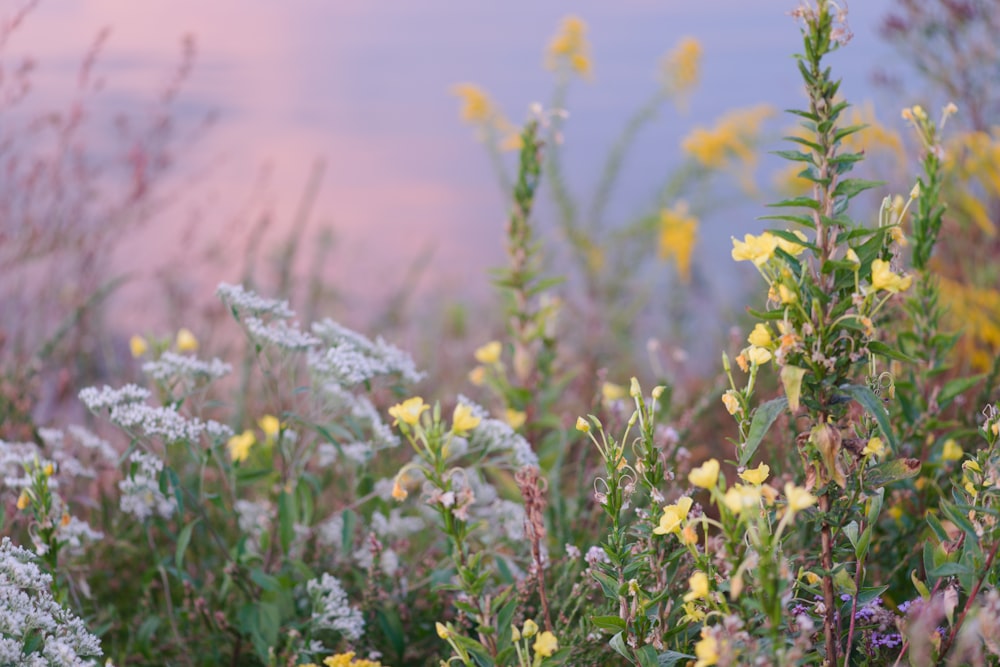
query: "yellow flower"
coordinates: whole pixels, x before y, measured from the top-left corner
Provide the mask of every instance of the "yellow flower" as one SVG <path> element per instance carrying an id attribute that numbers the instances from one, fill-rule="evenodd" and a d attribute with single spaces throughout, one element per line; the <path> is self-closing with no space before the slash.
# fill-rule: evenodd
<path id="1" fill-rule="evenodd" d="M 741 406 L 737 396 L 736 392 L 730 389 L 723 394 L 721 398 L 729 414 L 734 415 L 741 410 Z"/>
<path id="2" fill-rule="evenodd" d="M 17 501 L 16 506 L 18 510 L 23 510 L 27 508 L 30 504 L 31 498 L 29 493 L 27 489 L 23 489 L 20 494 Z"/>
<path id="3" fill-rule="evenodd" d="M 778 285 L 778 294 L 782 304 L 792 304 L 798 301 L 798 297 L 796 292 L 782 283 Z"/>
<path id="4" fill-rule="evenodd" d="M 389 415 L 395 418 L 393 425 L 397 425 L 401 421 L 411 426 L 416 425 L 419 421 L 421 414 L 430 409 L 430 406 L 426 405 L 421 397 L 413 397 L 393 406 L 389 410 Z"/>
<path id="5" fill-rule="evenodd" d="M 442 639 L 447 639 L 451 636 L 451 632 L 449 628 L 440 622 L 436 622 L 435 626 L 438 636 Z"/>
<path id="6" fill-rule="evenodd" d="M 731 161 L 738 161 L 750 167 L 756 162 L 754 144 L 763 121 L 774 112 L 768 105 L 760 105 L 755 107 L 735 110 L 727 113 L 721 117 L 714 128 L 697 127 L 682 140 L 682 149 L 704 167 L 711 169 L 721 168 Z"/>
<path id="7" fill-rule="evenodd" d="M 856 267 L 860 265 L 860 259 L 853 248 L 849 248 L 846 253 L 845 259 Z"/>
<path id="8" fill-rule="evenodd" d="M 719 476 L 720 466 L 719 461 L 713 458 L 708 460 L 699 467 L 690 472 L 688 478 L 690 483 L 695 486 L 702 488 L 709 489 L 715 486 Z"/>
<path id="9" fill-rule="evenodd" d="M 511 638 L 513 642 L 519 642 L 521 638 L 521 634 L 519 629 L 515 626 L 511 626 Z"/>
<path id="10" fill-rule="evenodd" d="M 575 16 L 568 16 L 562 20 L 558 31 L 549 44 L 547 55 L 547 65 L 549 69 L 557 69 L 563 64 L 568 64 L 571 69 L 579 74 L 584 75 L 589 74 L 591 67 L 591 63 L 589 55 L 590 45 L 586 37 L 587 26 L 581 19 Z"/>
<path id="11" fill-rule="evenodd" d="M 505 415 L 507 424 L 513 429 L 516 430 L 522 427 L 526 421 L 526 413 L 512 408 L 507 408 Z"/>
<path id="12" fill-rule="evenodd" d="M 770 470 L 769 465 L 762 463 L 755 469 L 748 469 L 738 475 L 740 478 L 749 483 L 755 485 L 761 485 L 768 478 Z"/>
<path id="13" fill-rule="evenodd" d="M 55 473 L 54 465 L 50 462 L 45 465 L 43 469 L 43 473 L 45 477 L 50 477 Z"/>
<path id="14" fill-rule="evenodd" d="M 608 382 L 603 382 L 601 389 L 602 397 L 605 402 L 611 402 L 625 398 L 627 394 L 625 388 L 621 385 Z"/>
<path id="15" fill-rule="evenodd" d="M 476 124 L 484 123 L 492 119 L 495 114 L 495 108 L 488 94 L 479 86 L 469 83 L 462 83 L 452 86 L 451 92 L 460 99 L 462 104 L 460 112 L 461 119 L 465 122 Z"/>
<path id="16" fill-rule="evenodd" d="M 755 346 L 764 347 L 770 346 L 772 342 L 771 334 L 769 328 L 764 323 L 757 323 L 748 338 L 748 342 Z"/>
<path id="17" fill-rule="evenodd" d="M 792 242 L 780 237 L 775 236 L 778 248 L 793 256 L 797 256 L 805 250 L 805 246 Z M 791 233 L 803 242 L 808 241 L 806 236 L 801 230 L 795 230 Z"/>
<path id="18" fill-rule="evenodd" d="M 661 72 L 664 85 L 673 93 L 682 93 L 694 86 L 698 81 L 702 48 L 700 43 L 695 37 L 684 37 L 671 52 L 664 57 L 661 63 Z"/>
<path id="19" fill-rule="evenodd" d="M 877 259 L 872 262 L 872 268 L 871 285 L 876 291 L 883 290 L 883 289 L 892 293 L 896 293 L 907 290 L 910 286 L 912 281 L 912 276 L 901 277 L 891 271 L 889 262 Z"/>
<path id="20" fill-rule="evenodd" d="M 944 444 L 942 452 L 942 460 L 947 461 L 954 461 L 959 460 L 964 456 L 964 452 L 961 446 L 953 439 L 949 438 Z"/>
<path id="21" fill-rule="evenodd" d="M 680 530 L 680 539 L 682 543 L 688 545 L 695 544 L 698 539 L 696 530 L 691 524 L 687 524 Z"/>
<path id="22" fill-rule="evenodd" d="M 533 649 L 536 655 L 547 657 L 551 656 L 558 648 L 558 642 L 556 637 L 551 631 L 543 631 L 537 638 L 533 645 Z"/>
<path id="23" fill-rule="evenodd" d="M 732 258 L 736 261 L 751 261 L 758 267 L 763 266 L 773 255 L 775 250 L 778 246 L 778 239 L 772 234 L 766 232 L 756 237 L 750 234 L 746 234 L 743 241 L 733 238 Z"/>
<path id="24" fill-rule="evenodd" d="M 533 637 L 538 631 L 538 627 L 536 623 L 531 619 L 527 619 L 524 624 L 522 632 L 522 636 L 527 639 Z"/>
<path id="25" fill-rule="evenodd" d="M 723 502 L 732 513 L 738 515 L 747 510 L 751 510 L 759 508 L 762 493 L 759 486 L 749 486 L 737 484 L 728 489 L 723 498 Z"/>
<path id="26" fill-rule="evenodd" d="M 751 363 L 759 366 L 764 364 L 771 360 L 772 356 L 769 350 L 765 348 L 752 345 L 747 350 L 747 356 Z"/>
<path id="27" fill-rule="evenodd" d="M 862 451 L 862 454 L 875 456 L 876 458 L 880 459 L 884 457 L 886 453 L 886 448 L 881 438 L 877 436 L 872 436 Z"/>
<path id="28" fill-rule="evenodd" d="M 784 490 L 787 501 L 787 506 L 790 511 L 794 513 L 805 509 L 812 506 L 817 502 L 817 498 L 804 488 L 796 486 L 789 481 L 784 485 Z"/>
<path id="29" fill-rule="evenodd" d="M 258 421 L 258 425 L 264 433 L 266 440 L 270 441 L 274 441 L 278 436 L 281 426 L 279 419 L 272 415 L 263 415 Z"/>
<path id="30" fill-rule="evenodd" d="M 665 260 L 674 260 L 678 274 L 682 281 L 686 283 L 690 280 L 692 254 L 697 240 L 698 219 L 694 216 L 690 215 L 687 203 L 681 200 L 671 209 L 662 209 L 660 215 L 659 256 Z"/>
<path id="31" fill-rule="evenodd" d="M 690 592 L 684 595 L 683 601 L 690 602 L 694 600 L 707 598 L 710 592 L 709 587 L 709 581 L 707 575 L 703 572 L 697 571 L 690 577 L 689 582 Z"/>
<path id="32" fill-rule="evenodd" d="M 404 484 L 406 478 L 405 473 L 402 472 L 395 477 L 391 494 L 394 499 L 401 502 L 407 498 L 408 494 Z"/>
<path id="33" fill-rule="evenodd" d="M 256 440 L 253 431 L 248 429 L 241 434 L 232 436 L 227 442 L 227 446 L 232 462 L 243 462 L 248 458 L 251 447 L 255 444 Z"/>
<path id="34" fill-rule="evenodd" d="M 719 657 L 717 640 L 708 633 L 707 629 L 703 628 L 702 633 L 702 639 L 696 643 L 694 648 L 697 659 L 694 667 L 709 667 L 718 663 Z"/>
<path id="35" fill-rule="evenodd" d="M 483 366 L 477 366 L 469 372 L 468 378 L 469 382 L 475 386 L 480 386 L 485 383 L 486 375 L 486 368 Z"/>
<path id="36" fill-rule="evenodd" d="M 582 417 L 578 417 L 575 426 L 576 430 L 585 433 L 589 433 L 591 429 L 590 423 Z"/>
<path id="37" fill-rule="evenodd" d="M 463 434 L 475 428 L 481 422 L 481 418 L 474 415 L 470 406 L 461 403 L 455 406 L 453 414 L 453 422 L 452 429 L 455 434 Z"/>
<path id="38" fill-rule="evenodd" d="M 132 356 L 136 358 L 143 356 L 148 349 L 147 341 L 141 336 L 137 335 L 133 335 L 130 339 L 129 343 Z"/>
<path id="39" fill-rule="evenodd" d="M 185 328 L 183 328 L 178 331 L 176 338 L 176 346 L 179 352 L 192 352 L 197 350 L 199 345 L 197 339 L 191 331 Z"/>
<path id="40" fill-rule="evenodd" d="M 684 496 L 679 499 L 677 503 L 664 507 L 663 514 L 660 519 L 659 525 L 653 529 L 653 533 L 662 535 L 680 532 L 681 525 L 686 519 L 693 502 L 690 497 Z"/>
<path id="41" fill-rule="evenodd" d="M 493 340 L 476 349 L 474 353 L 475 358 L 480 364 L 490 365 L 498 363 L 501 357 L 502 351 L 502 344 L 498 341 Z"/>
<path id="42" fill-rule="evenodd" d="M 327 657 L 323 663 L 325 667 L 382 667 L 381 662 L 364 659 L 354 659 L 355 652 L 348 652 Z"/>

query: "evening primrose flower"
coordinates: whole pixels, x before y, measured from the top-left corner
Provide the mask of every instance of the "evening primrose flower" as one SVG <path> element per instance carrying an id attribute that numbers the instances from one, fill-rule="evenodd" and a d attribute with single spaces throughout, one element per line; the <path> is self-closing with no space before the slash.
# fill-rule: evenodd
<path id="1" fill-rule="evenodd" d="M 708 597 L 710 592 L 708 576 L 703 572 L 697 571 L 689 578 L 689 586 L 690 590 L 683 598 L 684 602 L 690 602 L 699 599 L 703 599 Z"/>
<path id="2" fill-rule="evenodd" d="M 717 459 L 712 458 L 702 464 L 702 466 L 691 471 L 688 476 L 689 482 L 693 485 L 701 488 L 710 489 L 716 485 L 719 475 L 720 465 Z"/>
<path id="3" fill-rule="evenodd" d="M 674 261 L 681 281 L 687 283 L 690 279 L 692 254 L 697 241 L 699 220 L 689 213 L 689 208 L 686 202 L 680 200 L 673 208 L 660 210 L 659 239 L 659 254 L 661 259 Z"/>
<path id="4" fill-rule="evenodd" d="M 734 415 L 741 410 L 741 406 L 737 396 L 736 392 L 731 389 L 725 392 L 722 396 L 721 399 L 730 415 Z"/>
<path id="5" fill-rule="evenodd" d="M 679 499 L 677 503 L 671 505 L 665 506 L 658 526 L 653 529 L 653 533 L 663 535 L 680 532 L 682 524 L 686 519 L 693 503 L 692 498 L 685 496 Z"/>
<path id="6" fill-rule="evenodd" d="M 258 425 L 263 432 L 267 441 L 272 442 L 276 439 L 279 433 L 281 426 L 279 419 L 272 415 L 263 415 L 258 421 Z"/>
<path id="7" fill-rule="evenodd" d="M 522 636 L 527 639 L 532 637 L 536 635 L 539 629 L 537 624 L 531 619 L 527 619 L 523 626 L 522 632 Z"/>
<path id="8" fill-rule="evenodd" d="M 853 248 L 849 248 L 846 253 L 845 258 L 846 260 L 856 267 L 860 266 L 860 259 L 856 252 Z"/>
<path id="9" fill-rule="evenodd" d="M 754 345 L 751 345 L 747 351 L 747 357 L 751 363 L 759 366 L 767 363 L 772 357 L 770 351 L 765 348 Z"/>
<path id="10" fill-rule="evenodd" d="M 590 55 L 590 44 L 586 37 L 587 27 L 583 20 L 575 16 L 568 16 L 562 20 L 558 31 L 549 44 L 547 55 L 547 66 L 551 69 L 557 69 L 561 63 L 565 62 L 569 64 L 570 68 L 578 74 L 585 75 L 589 73 L 591 68 Z"/>
<path id="11" fill-rule="evenodd" d="M 435 625 L 436 631 L 438 635 L 441 639 L 447 640 L 451 635 L 451 630 L 441 622 L 436 622 Z"/>
<path id="12" fill-rule="evenodd" d="M 723 502 L 726 506 L 733 514 L 738 515 L 747 510 L 758 509 L 762 495 L 760 487 L 736 484 L 727 490 L 723 498 Z"/>
<path id="13" fill-rule="evenodd" d="M 558 641 L 556 636 L 550 631 L 543 631 L 537 638 L 532 647 L 536 656 L 549 657 L 558 649 Z"/>
<path id="14" fill-rule="evenodd" d="M 941 457 L 945 461 L 954 461 L 959 460 L 964 457 L 964 452 L 961 446 L 953 439 L 949 438 L 944 444 Z"/>
<path id="15" fill-rule="evenodd" d="M 192 352 L 197 350 L 199 346 L 198 340 L 191 331 L 186 328 L 183 328 L 178 331 L 176 338 L 176 346 L 179 352 Z"/>
<path id="16" fill-rule="evenodd" d="M 241 434 L 235 435 L 229 438 L 227 445 L 231 460 L 236 463 L 244 462 L 248 458 L 251 447 L 255 444 L 256 440 L 255 436 L 252 430 L 247 429 Z"/>
<path id="17" fill-rule="evenodd" d="M 391 407 L 388 412 L 390 416 L 395 418 L 393 425 L 397 425 L 401 421 L 411 426 L 418 424 L 421 414 L 430 409 L 430 406 L 425 404 L 421 397 L 413 397 Z"/>
<path id="18" fill-rule="evenodd" d="M 475 428 L 481 422 L 481 418 L 474 415 L 471 407 L 460 403 L 454 408 L 452 429 L 455 434 L 463 434 Z"/>
<path id="19" fill-rule="evenodd" d="M 408 493 L 403 484 L 404 475 L 400 474 L 395 477 L 391 494 L 392 498 L 400 502 L 406 499 L 408 495 Z"/>
<path id="20" fill-rule="evenodd" d="M 780 302 L 785 305 L 793 304 L 798 301 L 798 295 L 794 290 L 782 283 L 778 285 L 778 294 Z"/>
<path id="21" fill-rule="evenodd" d="M 775 236 L 777 247 L 792 256 L 797 256 L 805 250 L 805 246 L 799 244 L 785 239 L 781 237 Z M 794 230 L 791 233 L 803 242 L 807 241 L 806 235 L 800 230 Z"/>
<path id="22" fill-rule="evenodd" d="M 488 94 L 479 86 L 469 83 L 460 83 L 451 87 L 452 94 L 458 97 L 462 102 L 460 113 L 461 119 L 465 122 L 473 124 L 481 124 L 490 121 L 495 114 L 495 107 Z"/>
<path id="23" fill-rule="evenodd" d="M 775 250 L 778 246 L 778 238 L 768 232 L 756 237 L 750 234 L 746 234 L 743 242 L 733 238 L 732 258 L 736 261 L 751 261 L 758 267 L 763 266 L 773 255 Z"/>
<path id="24" fill-rule="evenodd" d="M 582 417 L 578 417 L 575 426 L 576 430 L 585 433 L 589 433 L 591 429 L 591 425 L 587 420 Z"/>
<path id="25" fill-rule="evenodd" d="M 748 338 L 748 342 L 755 346 L 762 347 L 767 347 L 771 345 L 772 339 L 769 328 L 764 323 L 757 323 Z"/>
<path id="26" fill-rule="evenodd" d="M 521 633 L 519 629 L 514 624 L 511 628 L 511 638 L 514 643 L 521 641 Z"/>
<path id="27" fill-rule="evenodd" d="M 661 72 L 664 85 L 668 87 L 671 92 L 682 93 L 694 86 L 698 80 L 702 50 L 700 42 L 695 37 L 684 37 L 671 52 L 664 57 L 661 63 Z"/>
<path id="28" fill-rule="evenodd" d="M 885 290 L 891 293 L 896 293 L 907 290 L 910 286 L 912 281 L 912 276 L 907 276 L 903 277 L 893 273 L 891 270 L 889 262 L 883 260 L 877 259 L 872 262 L 871 286 L 875 291 Z"/>
<path id="29" fill-rule="evenodd" d="M 480 363 L 486 365 L 492 365 L 498 363 L 501 357 L 502 351 L 502 344 L 498 341 L 493 340 L 476 349 L 474 353 L 475 359 Z"/>
<path id="30" fill-rule="evenodd" d="M 755 469 L 748 469 L 738 475 L 739 477 L 748 483 L 759 486 L 768 478 L 770 470 L 769 465 L 762 463 Z"/>
<path id="31" fill-rule="evenodd" d="M 872 436 L 862 451 L 862 455 L 872 455 L 879 459 L 883 458 L 886 453 L 886 448 L 884 443 L 881 438 L 877 436 Z"/>
<path id="32" fill-rule="evenodd" d="M 788 510 L 793 513 L 801 511 L 810 507 L 816 503 L 818 499 L 805 488 L 796 486 L 792 482 L 787 482 L 784 487 Z"/>
<path id="33" fill-rule="evenodd" d="M 718 663 L 719 657 L 719 652 L 718 641 L 708 633 L 707 628 L 703 628 L 701 633 L 702 639 L 696 643 L 694 648 L 697 659 L 694 667 L 709 667 Z"/>
<path id="34" fill-rule="evenodd" d="M 505 419 L 507 423 L 512 429 L 516 430 L 522 427 L 526 421 L 526 413 L 512 408 L 507 408 L 505 414 Z"/>
<path id="35" fill-rule="evenodd" d="M 25 510 L 30 504 L 31 497 L 29 492 L 27 489 L 23 489 L 20 494 L 17 501 L 16 506 L 18 510 Z"/>
<path id="36" fill-rule="evenodd" d="M 133 335 L 129 342 L 131 355 L 135 358 L 143 356 L 148 349 L 147 341 L 141 336 L 137 335 Z"/>

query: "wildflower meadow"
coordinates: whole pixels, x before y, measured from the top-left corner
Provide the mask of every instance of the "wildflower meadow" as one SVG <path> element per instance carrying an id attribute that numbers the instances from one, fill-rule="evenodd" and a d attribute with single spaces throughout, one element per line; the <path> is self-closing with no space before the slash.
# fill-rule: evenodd
<path id="1" fill-rule="evenodd" d="M 640 103 L 605 157 L 596 182 L 581 189 L 568 174 L 573 89 L 593 76 L 592 24 L 566 16 L 545 48 L 553 99 L 512 115 L 478 83 L 456 82 L 451 101 L 483 147 L 505 200 L 504 265 L 493 268 L 489 318 L 466 340 L 441 325 L 408 349 L 398 327 L 350 328 L 325 313 L 318 286 L 295 290 L 288 256 L 278 281 L 238 274 L 214 287 L 210 306 L 179 308 L 173 329 L 119 331 L 102 319 L 116 282 L 93 276 L 70 294 L 44 282 L 34 298 L 42 316 L 0 328 L 0 496 L 4 505 L 0 551 L 0 665 L 137 665 L 315 667 L 635 665 L 640 667 L 1000 665 L 1000 274 L 997 269 L 1000 166 L 995 44 L 969 55 L 961 43 L 1000 15 L 996 2 L 898 2 L 885 37 L 922 72 L 935 106 L 908 92 L 893 109 L 844 99 L 835 54 L 853 46 L 847 3 L 837 0 L 760 4 L 801 40 L 787 67 L 798 76 L 799 107 L 782 112 L 765 103 L 693 121 L 683 111 L 698 91 L 703 44 L 683 37 L 660 62 L 655 89 Z M 0 269 L 38 286 L 38 256 L 73 273 L 102 269 L 101 253 L 64 267 L 63 228 L 45 228 L 33 196 L 0 186 L 0 244 L 22 243 L 0 254 Z M 664 116 L 688 127 L 656 189 L 624 219 L 610 203 L 643 130 Z M 726 270 L 740 305 L 731 321 L 709 314 L 706 276 Z M 86 199 L 73 234 L 115 235 Z M 714 346 L 705 372 L 696 375 L 679 352 L 685 341 Z M 113 207 L 116 226 L 149 204 L 145 189 L 134 189 Z M 89 341 L 121 341 L 113 364 L 81 352 Z M 726 241 L 707 232 L 703 220 L 721 212 L 728 216 Z M 755 209 L 758 219 L 733 217 L 729 197 Z M 50 386 L 65 396 L 64 409 L 43 411 Z M 722 245 L 727 268 L 712 259 L 709 244 Z M 35 183 L 15 160 L 6 173 Z M 151 132 L 166 152 L 169 133 Z"/>

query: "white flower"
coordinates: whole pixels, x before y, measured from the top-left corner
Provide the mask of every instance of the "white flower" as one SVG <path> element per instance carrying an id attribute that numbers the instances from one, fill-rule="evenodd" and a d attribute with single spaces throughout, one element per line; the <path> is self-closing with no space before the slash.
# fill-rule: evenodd
<path id="1" fill-rule="evenodd" d="M 360 639 L 364 632 L 365 623 L 361 612 L 358 608 L 350 606 L 348 598 L 339 580 L 325 572 L 319 580 L 314 579 L 307 582 L 306 589 L 313 605 L 311 620 L 314 632 L 325 629 L 339 631 L 347 639 L 352 642 Z"/>

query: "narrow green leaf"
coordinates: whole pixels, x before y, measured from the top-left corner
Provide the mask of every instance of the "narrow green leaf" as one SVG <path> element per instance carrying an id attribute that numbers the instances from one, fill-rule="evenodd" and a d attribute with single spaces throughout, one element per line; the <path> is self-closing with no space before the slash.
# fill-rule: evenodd
<path id="1" fill-rule="evenodd" d="M 671 650 L 661 654 L 658 657 L 659 667 L 677 667 L 678 665 L 685 664 L 691 660 L 696 660 L 697 656 L 686 654 Z"/>
<path id="2" fill-rule="evenodd" d="M 940 392 L 937 399 L 939 406 L 943 408 L 950 404 L 959 395 L 970 389 L 981 381 L 985 376 L 985 374 L 961 378 L 957 378 L 946 383 Z"/>
<path id="3" fill-rule="evenodd" d="M 834 191 L 834 196 L 844 196 L 848 198 L 852 198 L 858 194 L 867 190 L 882 186 L 885 184 L 884 182 L 861 179 L 844 179 L 838 183 Z"/>
<path id="4" fill-rule="evenodd" d="M 887 412 L 884 406 L 881 402 L 867 386 L 855 385 L 843 385 L 839 388 L 844 391 L 865 408 L 876 420 L 883 434 L 893 450 L 898 452 L 898 442 L 890 424 Z"/>
<path id="5" fill-rule="evenodd" d="M 819 202 L 809 197 L 796 197 L 769 204 L 767 206 L 776 208 L 781 207 L 803 207 L 818 210 L 820 206 Z"/>
<path id="6" fill-rule="evenodd" d="M 914 477 L 919 474 L 921 464 L 918 459 L 909 458 L 905 459 L 896 459 L 879 464 L 865 471 L 865 481 L 866 487 L 876 489 L 901 480 Z"/>
<path id="7" fill-rule="evenodd" d="M 788 160 L 808 163 L 813 165 L 815 162 L 812 154 L 794 150 L 777 150 L 770 152 L 773 154 Z"/>
<path id="8" fill-rule="evenodd" d="M 768 430 L 780 414 L 784 411 L 788 404 L 788 399 L 784 397 L 779 397 L 763 404 L 756 409 L 753 416 L 747 438 L 740 453 L 739 465 L 746 466 L 751 460 Z"/>
<path id="9" fill-rule="evenodd" d="M 283 552 L 287 554 L 294 537 L 294 526 L 297 521 L 297 513 L 295 499 L 293 495 L 283 491 L 279 495 L 278 501 L 279 527 L 279 536 L 280 542 Z"/>
<path id="10" fill-rule="evenodd" d="M 608 616 L 594 616 L 590 617 L 591 622 L 597 627 L 602 630 L 614 633 L 623 632 L 626 630 L 626 622 L 618 616 Z"/>
<path id="11" fill-rule="evenodd" d="M 178 569 L 182 569 L 183 561 L 186 550 L 189 545 L 194 527 L 201 519 L 197 518 L 189 523 L 183 528 L 178 536 L 175 552 L 175 564 Z"/>

